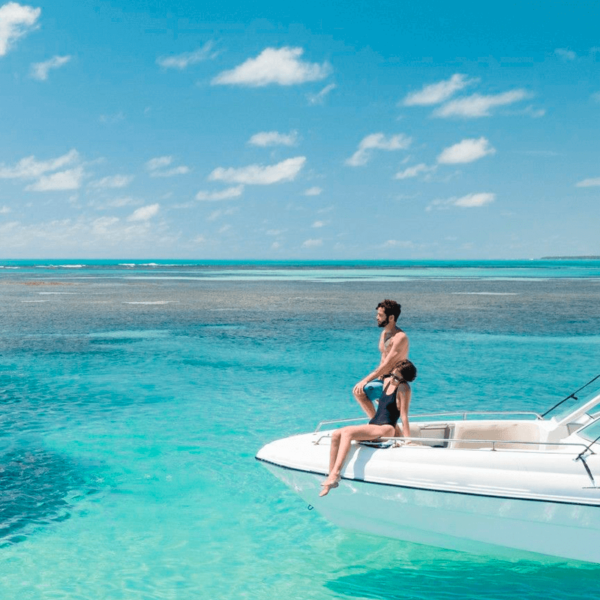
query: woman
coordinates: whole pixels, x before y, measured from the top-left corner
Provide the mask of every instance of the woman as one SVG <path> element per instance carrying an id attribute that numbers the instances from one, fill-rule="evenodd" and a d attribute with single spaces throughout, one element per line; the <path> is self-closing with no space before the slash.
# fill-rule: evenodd
<path id="1" fill-rule="evenodd" d="M 393 437 L 399 417 L 402 422 L 404 437 L 410 437 L 410 429 L 408 419 L 408 413 L 411 396 L 411 389 L 408 382 L 412 382 L 416 378 L 417 372 L 416 367 L 408 360 L 400 361 L 390 374 L 384 377 L 383 393 L 379 401 L 377 412 L 367 425 L 349 426 L 336 430 L 332 435 L 330 455 L 329 474 L 326 480 L 322 484 L 321 496 L 327 495 L 331 489 L 338 487 L 342 468 L 351 446 L 352 440 L 361 441 L 372 440 L 382 437 Z"/>

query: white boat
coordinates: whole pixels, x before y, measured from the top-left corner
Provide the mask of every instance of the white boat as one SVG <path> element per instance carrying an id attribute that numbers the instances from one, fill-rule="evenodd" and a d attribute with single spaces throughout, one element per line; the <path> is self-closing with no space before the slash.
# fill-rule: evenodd
<path id="1" fill-rule="evenodd" d="M 445 548 L 480 553 L 504 554 L 519 551 L 531 552 L 600 564 L 600 388 L 590 389 L 599 376 L 544 413 L 443 413 L 432 415 L 411 416 L 411 438 L 385 438 L 380 447 L 354 443 L 344 467 L 339 487 L 320 499 L 320 485 L 327 473 L 332 429 L 324 430 L 324 426 L 340 426 L 356 419 L 320 423 L 315 432 L 290 437 L 269 443 L 258 452 L 257 459 L 326 518 L 339 526 L 362 532 Z"/>

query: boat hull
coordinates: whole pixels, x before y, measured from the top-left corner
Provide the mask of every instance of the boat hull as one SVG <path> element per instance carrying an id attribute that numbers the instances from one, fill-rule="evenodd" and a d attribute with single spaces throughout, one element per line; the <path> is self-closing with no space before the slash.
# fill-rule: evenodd
<path id="1" fill-rule="evenodd" d="M 326 456 L 318 457 L 318 448 L 305 446 L 303 436 L 288 439 L 279 452 L 266 446 L 257 456 L 271 472 L 326 518 L 338 526 L 361 532 L 454 550 L 507 556 L 511 550 L 538 553 L 560 558 L 600 563 L 600 490 L 583 490 L 580 501 L 573 497 L 547 501 L 540 496 L 530 493 L 528 498 L 520 498 L 509 495 L 464 492 L 459 485 L 454 490 L 434 488 L 413 481 L 409 485 L 386 481 L 369 480 L 369 471 L 375 473 L 380 462 L 393 451 L 355 448 L 339 486 L 324 497 L 319 497 L 326 465 Z M 305 469 L 299 464 L 289 466 L 290 446 L 304 447 L 303 457 L 309 466 Z M 438 450 L 428 450 L 424 455 L 431 467 L 433 458 L 442 456 Z M 579 486 L 587 479 L 576 471 L 573 477 Z M 362 452 L 367 467 L 358 470 Z M 493 453 L 493 459 L 504 460 L 498 453 Z M 420 465 L 424 472 L 428 465 L 424 463 Z M 277 454 L 281 454 L 284 460 L 277 460 Z M 314 468 L 322 461 L 322 468 Z"/>

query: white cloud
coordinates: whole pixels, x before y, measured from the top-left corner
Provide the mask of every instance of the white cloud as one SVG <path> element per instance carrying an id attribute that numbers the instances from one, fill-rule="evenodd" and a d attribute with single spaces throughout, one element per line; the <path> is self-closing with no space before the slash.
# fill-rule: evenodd
<path id="1" fill-rule="evenodd" d="M 557 48 L 553 53 L 562 60 L 566 62 L 574 61 L 577 57 L 576 53 L 571 50 L 563 48 Z"/>
<path id="2" fill-rule="evenodd" d="M 324 227 L 326 223 L 323 221 L 318 220 L 313 223 L 311 227 L 316 228 L 320 228 Z"/>
<path id="3" fill-rule="evenodd" d="M 157 58 L 156 63 L 163 68 L 172 68 L 181 70 L 185 69 L 190 65 L 198 63 L 206 60 L 215 58 L 218 53 L 212 51 L 214 44 L 211 40 L 204 44 L 204 46 L 194 51 L 171 56 Z"/>
<path id="4" fill-rule="evenodd" d="M 435 170 L 435 167 L 430 167 L 423 163 L 407 168 L 404 170 L 399 172 L 395 175 L 395 179 L 399 179 L 399 180 L 416 177 L 420 174 Z"/>
<path id="5" fill-rule="evenodd" d="M 143 203 L 141 200 L 137 200 L 131 197 L 120 197 L 108 201 L 103 205 L 99 207 L 103 209 L 107 207 L 118 208 L 126 206 L 132 206 L 139 205 Z"/>
<path id="6" fill-rule="evenodd" d="M 276 131 L 272 131 L 270 132 L 261 132 L 253 135 L 248 142 L 248 144 L 263 147 L 279 145 L 292 146 L 296 144 L 298 136 L 296 131 L 292 131 L 288 134 L 283 134 Z"/>
<path id="7" fill-rule="evenodd" d="M 147 205 L 139 208 L 134 211 L 126 220 L 132 222 L 141 221 L 146 221 L 152 218 L 158 213 L 160 206 L 157 202 L 156 204 Z"/>
<path id="8" fill-rule="evenodd" d="M 282 245 L 278 242 L 276 241 L 271 244 L 271 249 L 276 250 L 280 248 L 281 246 Z"/>
<path id="9" fill-rule="evenodd" d="M 242 195 L 244 188 L 243 184 L 238 186 L 226 188 L 226 189 L 221 191 L 215 192 L 199 191 L 196 196 L 196 200 L 205 201 L 215 201 L 226 200 L 239 197 Z"/>
<path id="10" fill-rule="evenodd" d="M 103 189 L 113 189 L 126 187 L 128 185 L 134 180 L 134 176 L 122 175 L 115 175 L 113 176 L 108 176 L 98 180 L 89 183 L 88 187 L 92 188 Z"/>
<path id="11" fill-rule="evenodd" d="M 514 114 L 521 114 L 529 116 L 533 118 L 540 118 L 546 115 L 546 109 L 542 108 L 537 108 L 532 105 L 529 105 L 521 111 Z"/>
<path id="12" fill-rule="evenodd" d="M 372 150 L 377 149 L 391 151 L 405 149 L 410 146 L 412 139 L 402 134 L 392 135 L 387 138 L 383 133 L 376 133 L 366 136 L 360 143 L 358 149 L 350 158 L 346 160 L 346 164 L 353 167 L 366 165 L 370 158 Z"/>
<path id="13" fill-rule="evenodd" d="M 176 167 L 163 171 L 157 171 L 150 173 L 151 177 L 169 177 L 186 174 L 190 172 L 190 168 L 184 165 Z"/>
<path id="14" fill-rule="evenodd" d="M 266 234 L 272 236 L 277 236 L 281 235 L 287 231 L 286 229 L 277 230 L 275 229 L 271 229 L 266 231 Z"/>
<path id="15" fill-rule="evenodd" d="M 453 204 L 460 207 L 478 207 L 486 205 L 493 202 L 495 199 L 495 194 L 491 193 L 476 193 L 470 194 L 457 199 Z"/>
<path id="16" fill-rule="evenodd" d="M 267 185 L 294 180 L 304 165 L 306 160 L 303 156 L 288 159 L 274 165 L 265 166 L 261 165 L 251 165 L 237 169 L 233 168 L 226 169 L 221 167 L 214 170 L 209 176 L 209 180 L 214 181 L 223 181 L 227 183 L 234 183 L 252 185 Z"/>
<path id="17" fill-rule="evenodd" d="M 592 99 L 597 102 L 600 102 L 600 91 L 592 94 Z"/>
<path id="18" fill-rule="evenodd" d="M 320 105 L 324 104 L 327 95 L 337 87 L 336 84 L 331 83 L 324 87 L 322 90 L 315 94 L 308 94 L 307 97 L 310 105 Z"/>
<path id="19" fill-rule="evenodd" d="M 593 187 L 600 186 L 600 178 L 589 178 L 581 181 L 576 184 L 576 187 Z"/>
<path id="20" fill-rule="evenodd" d="M 323 243 L 322 239 L 307 239 L 302 243 L 302 247 L 308 248 L 321 247 Z"/>
<path id="21" fill-rule="evenodd" d="M 484 206 L 495 201 L 495 194 L 491 193 L 473 193 L 457 198 L 452 198 L 445 200 L 435 200 L 426 207 L 427 212 L 433 209 L 437 209 L 441 210 L 456 206 L 464 208 L 471 208 Z"/>
<path id="22" fill-rule="evenodd" d="M 39 180 L 25 188 L 28 191 L 37 191 L 39 192 L 72 190 L 79 189 L 84 175 L 83 167 L 80 166 L 76 168 L 41 176 Z"/>
<path id="23" fill-rule="evenodd" d="M 485 137 L 475 139 L 465 139 L 458 143 L 444 149 L 437 159 L 439 164 L 460 164 L 473 162 L 488 155 L 493 155 L 496 151 Z"/>
<path id="24" fill-rule="evenodd" d="M 104 114 L 100 115 L 99 120 L 100 122 L 108 124 L 115 124 L 120 122 L 125 119 L 125 114 L 121 111 L 113 114 Z"/>
<path id="25" fill-rule="evenodd" d="M 45 222 L 23 223 L 12 221 L 0 225 L 0 250 L 4 256 L 37 255 L 82 257 L 82 253 L 88 256 L 106 257 L 109 253 L 117 257 L 122 257 L 124 252 L 147 256 L 164 248 L 169 253 L 180 247 L 179 234 L 170 233 L 165 224 L 161 223 L 142 222 L 128 223 L 111 216 L 91 218 L 83 215 L 76 219 L 53 220 Z"/>
<path id="26" fill-rule="evenodd" d="M 33 155 L 22 159 L 13 167 L 0 166 L 0 179 L 25 179 L 36 178 L 44 174 L 74 163 L 79 159 L 79 153 L 74 149 L 66 154 L 57 158 L 46 161 L 37 161 Z"/>
<path id="27" fill-rule="evenodd" d="M 0 207 L 0 214 L 7 214 L 11 212 L 11 211 L 10 207 L 3 205 L 5 206 Z"/>
<path id="28" fill-rule="evenodd" d="M 44 62 L 36 63 L 32 64 L 31 69 L 31 77 L 41 81 L 47 81 L 49 72 L 52 69 L 57 69 L 67 64 L 71 60 L 71 56 L 54 56 L 54 57 Z"/>
<path id="29" fill-rule="evenodd" d="M 313 186 L 315 187 L 308 188 L 304 193 L 305 196 L 316 196 L 320 195 L 323 191 L 322 188 L 321 188 L 317 186 Z"/>
<path id="30" fill-rule="evenodd" d="M 163 156 L 150 159 L 146 164 L 146 168 L 151 177 L 170 177 L 189 173 L 190 171 L 189 167 L 182 165 L 168 169 L 164 169 L 173 163 L 173 156 Z"/>
<path id="31" fill-rule="evenodd" d="M 212 81 L 212 85 L 239 85 L 256 87 L 265 86 L 270 84 L 287 85 L 301 84 L 306 82 L 322 80 L 330 74 L 331 68 L 328 63 L 321 64 L 304 62 L 299 59 L 304 52 L 302 48 L 283 47 L 279 49 L 273 48 L 266 48 L 258 57 L 249 59 L 234 69 L 220 73 Z"/>
<path id="32" fill-rule="evenodd" d="M 477 79 L 468 79 L 466 75 L 460 74 L 454 74 L 450 79 L 426 86 L 419 91 L 408 94 L 401 104 L 407 106 L 427 106 L 442 103 L 448 99 L 458 91 L 478 81 Z"/>
<path id="33" fill-rule="evenodd" d="M 385 247 L 407 248 L 411 248 L 414 246 L 413 242 L 409 241 L 395 240 L 388 240 L 382 245 Z"/>
<path id="34" fill-rule="evenodd" d="M 474 94 L 470 96 L 451 101 L 435 110 L 433 115 L 437 117 L 452 117 L 475 118 L 489 116 L 491 115 L 491 109 L 501 106 L 509 105 L 529 97 L 529 94 L 524 90 L 518 89 L 494 95 L 486 95 Z"/>
<path id="35" fill-rule="evenodd" d="M 41 9 L 29 6 L 21 5 L 15 2 L 9 2 L 0 7 L 0 56 L 4 56 L 13 45 L 16 40 L 26 34 L 34 28 L 41 13 Z"/>
<path id="36" fill-rule="evenodd" d="M 146 167 L 148 171 L 153 171 L 170 165 L 173 160 L 173 156 L 165 156 L 161 157 L 158 157 L 151 159 L 146 163 Z"/>
<path id="37" fill-rule="evenodd" d="M 214 221 L 223 216 L 228 216 L 234 214 L 238 211 L 238 207 L 230 207 L 226 209 L 220 209 L 212 211 L 208 217 L 207 216 L 207 221 Z"/>

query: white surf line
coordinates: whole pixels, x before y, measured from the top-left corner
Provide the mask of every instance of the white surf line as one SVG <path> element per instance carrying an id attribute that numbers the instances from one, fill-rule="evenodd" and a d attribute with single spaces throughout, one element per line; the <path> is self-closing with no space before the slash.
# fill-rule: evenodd
<path id="1" fill-rule="evenodd" d="M 520 295 L 517 293 L 511 293 L 505 292 L 507 293 L 495 292 L 452 292 L 452 295 L 480 295 L 503 296 L 507 296 Z"/>
<path id="2" fill-rule="evenodd" d="M 122 303 L 125 303 L 123 304 L 138 305 L 160 305 L 172 303 L 179 303 L 179 301 L 127 301 Z"/>

